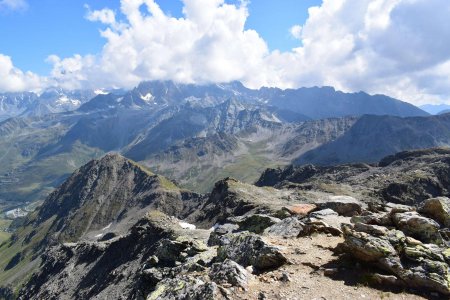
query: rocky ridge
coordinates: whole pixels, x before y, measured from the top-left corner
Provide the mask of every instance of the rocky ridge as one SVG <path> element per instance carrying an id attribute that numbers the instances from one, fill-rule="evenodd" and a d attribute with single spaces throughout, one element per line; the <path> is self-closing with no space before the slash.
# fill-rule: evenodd
<path id="1" fill-rule="evenodd" d="M 102 220 L 114 206 L 93 215 L 93 221 L 78 237 L 56 234 L 55 242 L 45 246 L 39 269 L 19 292 L 18 299 L 73 299 L 78 298 L 105 299 L 287 299 L 321 297 L 339 299 L 360 297 L 377 298 L 384 297 L 416 299 L 443 298 L 450 296 L 449 257 L 450 236 L 448 226 L 450 201 L 444 188 L 432 195 L 424 193 L 412 202 L 410 193 L 396 193 L 397 204 L 375 189 L 377 171 L 391 174 L 389 183 L 409 185 L 427 176 L 444 185 L 448 152 L 442 149 L 403 153 L 382 160 L 377 166 L 351 165 L 328 168 L 308 166 L 266 171 L 255 186 L 229 178 L 217 182 L 212 192 L 202 197 L 177 188 L 120 156 L 108 156 L 101 160 L 92 162 L 73 175 L 62 187 L 48 198 L 36 215 L 38 220 L 59 218 L 63 224 L 70 224 L 72 218 L 62 217 L 62 211 L 75 218 L 78 212 L 88 213 L 98 197 L 83 197 L 83 187 L 87 186 L 86 191 L 112 191 L 103 200 L 112 204 L 122 188 L 131 188 L 135 195 L 118 202 L 135 207 L 147 199 L 147 188 L 155 192 L 154 184 L 181 197 L 182 201 L 160 196 L 142 209 L 143 214 L 134 218 L 119 217 L 113 220 L 114 226 L 102 228 L 102 235 L 92 235 L 111 220 Z M 91 178 L 94 172 L 100 184 L 85 182 L 76 178 Z M 65 199 L 79 199 L 68 201 L 78 207 L 65 209 Z M 129 182 L 149 182 L 150 186 L 140 185 L 130 187 Z M 424 173 L 414 173 L 413 169 L 424 168 Z M 367 191 L 361 186 L 370 181 Z M 138 179 L 142 171 L 145 180 Z M 331 289 L 323 290 L 324 284 Z"/>

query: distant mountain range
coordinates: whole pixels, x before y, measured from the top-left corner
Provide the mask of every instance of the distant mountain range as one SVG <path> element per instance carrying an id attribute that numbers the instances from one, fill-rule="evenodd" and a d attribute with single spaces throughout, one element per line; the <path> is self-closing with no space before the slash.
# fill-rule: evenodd
<path id="1" fill-rule="evenodd" d="M 42 116 L 53 113 L 57 113 L 71 111 L 77 109 L 84 103 L 93 98 L 96 94 L 96 92 L 92 90 L 81 90 L 69 91 L 55 88 L 45 90 L 42 94 L 37 94 L 32 92 L 18 93 L 0 93 L 0 120 L 4 120 L 11 117 L 22 116 Z"/>
<path id="2" fill-rule="evenodd" d="M 0 122 L 0 198 L 10 203 L 42 199 L 77 168 L 90 160 L 109 152 L 118 152 L 148 166 L 188 187 L 203 191 L 208 190 L 214 182 L 224 175 L 229 175 L 248 182 L 254 181 L 262 170 L 267 167 L 289 164 L 293 161 L 306 162 L 305 156 L 318 163 L 349 161 L 337 154 L 337 159 L 319 159 L 313 151 L 325 151 L 323 147 L 337 143 L 351 134 L 376 132 L 381 123 L 407 124 L 407 128 L 418 127 L 410 131 L 440 130 L 442 126 L 425 112 L 410 104 L 381 95 L 371 96 L 363 92 L 351 94 L 336 91 L 332 88 L 303 88 L 295 90 L 283 90 L 274 88 L 248 89 L 240 83 L 201 85 L 178 84 L 170 81 L 142 82 L 138 87 L 129 91 L 116 91 L 107 94 L 101 91 L 74 91 L 50 90 L 38 95 L 32 93 L 14 94 L 2 94 L 2 117 L 15 116 Z M 375 138 L 392 140 L 393 145 L 380 153 L 375 152 L 382 143 L 374 139 L 370 140 L 372 148 L 357 144 L 347 153 L 357 153 L 353 159 L 374 161 L 393 151 L 413 149 L 423 146 L 440 146 L 449 144 L 445 137 L 425 143 L 413 140 L 403 143 L 403 133 L 410 133 L 388 129 Z M 363 126 L 369 118 L 379 120 Z M 378 117 L 361 117 L 365 114 L 379 115 Z M 366 125 L 366 131 L 355 130 Z"/>
<path id="3" fill-rule="evenodd" d="M 195 85 L 189 84 L 178 84 L 171 81 L 142 82 L 138 87 L 128 92 L 120 91 L 109 93 L 99 90 L 81 90 L 69 91 L 54 88 L 46 90 L 40 94 L 30 92 L 20 93 L 0 93 L 0 119 L 18 116 L 41 116 L 51 113 L 58 113 L 76 110 L 87 111 L 115 108 L 135 108 L 160 109 L 164 107 L 189 103 L 199 106 L 212 106 L 233 98 L 244 103 L 263 105 L 294 121 L 367 114 L 406 116 L 422 116 L 428 114 L 412 105 L 383 95 L 376 95 L 372 96 L 362 92 L 356 93 L 345 93 L 338 91 L 331 87 L 290 89 L 284 90 L 276 88 L 263 88 L 256 90 L 246 88 L 239 82 L 232 82 L 228 84 Z"/>

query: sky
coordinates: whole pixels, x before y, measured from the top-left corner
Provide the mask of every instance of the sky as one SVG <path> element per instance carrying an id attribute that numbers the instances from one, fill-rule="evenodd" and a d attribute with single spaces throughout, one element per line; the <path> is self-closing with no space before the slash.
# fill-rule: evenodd
<path id="1" fill-rule="evenodd" d="M 249 87 L 273 86 L 283 88 L 296 88 L 306 86 L 331 86 L 347 92 L 363 91 L 384 94 L 416 104 L 433 103 L 450 103 L 450 24 L 447 20 L 450 15 L 450 0 L 184 0 L 0 0 L 0 92 L 21 91 L 36 91 L 55 86 L 67 89 L 92 88 L 131 88 L 144 80 L 173 80 L 178 82 L 199 84 L 239 80 Z"/>

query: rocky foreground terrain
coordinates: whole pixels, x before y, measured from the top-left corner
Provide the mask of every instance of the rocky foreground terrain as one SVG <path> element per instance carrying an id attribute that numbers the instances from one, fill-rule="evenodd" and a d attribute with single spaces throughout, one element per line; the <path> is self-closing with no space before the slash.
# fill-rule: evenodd
<path id="1" fill-rule="evenodd" d="M 47 199 L 41 207 L 20 224 L 12 238 L 0 246 L 0 264 L 4 298 L 33 299 L 383 299 L 448 299 L 450 295 L 450 198 L 450 149 L 430 149 L 403 153 L 387 157 L 377 164 L 360 164 L 331 167 L 299 166 L 266 170 L 254 186 L 229 178 L 218 181 L 211 193 L 204 195 L 190 192 L 118 155 L 110 154 L 99 160 L 94 160 L 77 171 Z"/>

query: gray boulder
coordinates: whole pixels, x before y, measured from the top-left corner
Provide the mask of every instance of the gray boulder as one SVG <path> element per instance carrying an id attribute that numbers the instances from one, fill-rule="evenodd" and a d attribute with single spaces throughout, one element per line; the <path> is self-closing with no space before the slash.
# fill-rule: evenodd
<path id="1" fill-rule="evenodd" d="M 427 289 L 441 293 L 447 296 L 450 295 L 450 272 L 448 262 L 445 257 L 447 251 L 433 244 L 424 244 L 416 240 L 406 236 L 400 231 L 394 229 L 386 232 L 387 229 L 382 229 L 377 226 L 370 225 L 364 226 L 359 225 L 354 228 L 348 225 L 342 226 L 345 241 L 344 246 L 349 254 L 361 261 L 369 263 L 389 272 L 389 281 L 397 285 L 400 284 L 414 288 Z"/>
<path id="2" fill-rule="evenodd" d="M 265 235 L 274 236 L 279 236 L 285 238 L 294 238 L 299 236 L 300 234 L 304 229 L 305 224 L 300 221 L 295 217 L 290 217 L 285 219 L 284 219 L 280 222 L 273 225 L 266 229 L 264 232 Z"/>
<path id="3" fill-rule="evenodd" d="M 441 224 L 446 227 L 450 227 L 450 199 L 446 197 L 436 197 L 438 198 L 433 198 L 426 200 L 422 202 L 418 209 L 419 212 L 433 219 Z"/>
<path id="4" fill-rule="evenodd" d="M 252 266 L 256 269 L 262 270 L 276 268 L 280 267 L 287 262 L 286 257 L 282 254 L 278 248 L 270 245 L 265 242 L 262 237 L 252 233 L 246 232 L 241 232 L 229 235 L 229 243 L 221 246 L 218 249 L 218 258 L 223 261 L 228 258 L 236 262 L 245 267 Z"/>
<path id="5" fill-rule="evenodd" d="M 328 216 L 338 216 L 338 213 L 331 209 L 327 208 L 328 209 L 324 209 L 310 213 L 309 216 L 310 217 L 314 218 L 321 219 Z"/>
<path id="6" fill-rule="evenodd" d="M 322 201 L 316 204 L 319 209 L 331 209 L 336 212 L 340 215 L 344 216 L 349 217 L 360 214 L 362 211 L 362 207 L 361 202 L 354 198 L 349 196 L 330 196 L 329 198 Z"/>
<path id="7" fill-rule="evenodd" d="M 212 282 L 206 282 L 198 278 L 194 278 L 193 276 L 177 276 L 179 277 L 164 279 L 158 283 L 154 291 L 147 296 L 146 300 L 175 300 L 179 299 L 200 300 L 218 300 L 225 299 L 216 283 Z"/>
<path id="8" fill-rule="evenodd" d="M 228 221 L 235 223 L 239 225 L 239 231 L 247 231 L 259 234 L 263 232 L 267 228 L 281 221 L 280 219 L 266 215 L 260 214 L 253 214 L 253 215 L 230 218 L 229 217 Z"/>
<path id="9" fill-rule="evenodd" d="M 221 245 L 225 243 L 227 243 L 226 235 L 236 231 L 239 230 L 239 225 L 235 224 L 230 224 L 226 223 L 228 224 L 219 225 L 215 227 L 213 231 L 210 235 L 208 241 L 208 246 L 212 246 Z"/>
<path id="10" fill-rule="evenodd" d="M 248 274 L 246 270 L 240 265 L 230 259 L 226 259 L 223 263 L 216 263 L 212 265 L 209 273 L 210 279 L 219 284 L 230 284 L 233 286 L 241 287 L 247 290 L 248 284 Z"/>
<path id="11" fill-rule="evenodd" d="M 395 213 L 392 217 L 393 221 L 398 229 L 402 231 L 406 234 L 413 237 L 425 242 L 443 243 L 439 233 L 440 225 L 435 221 L 431 219 L 424 217 L 419 214 L 415 212 L 405 212 L 403 213 Z"/>

